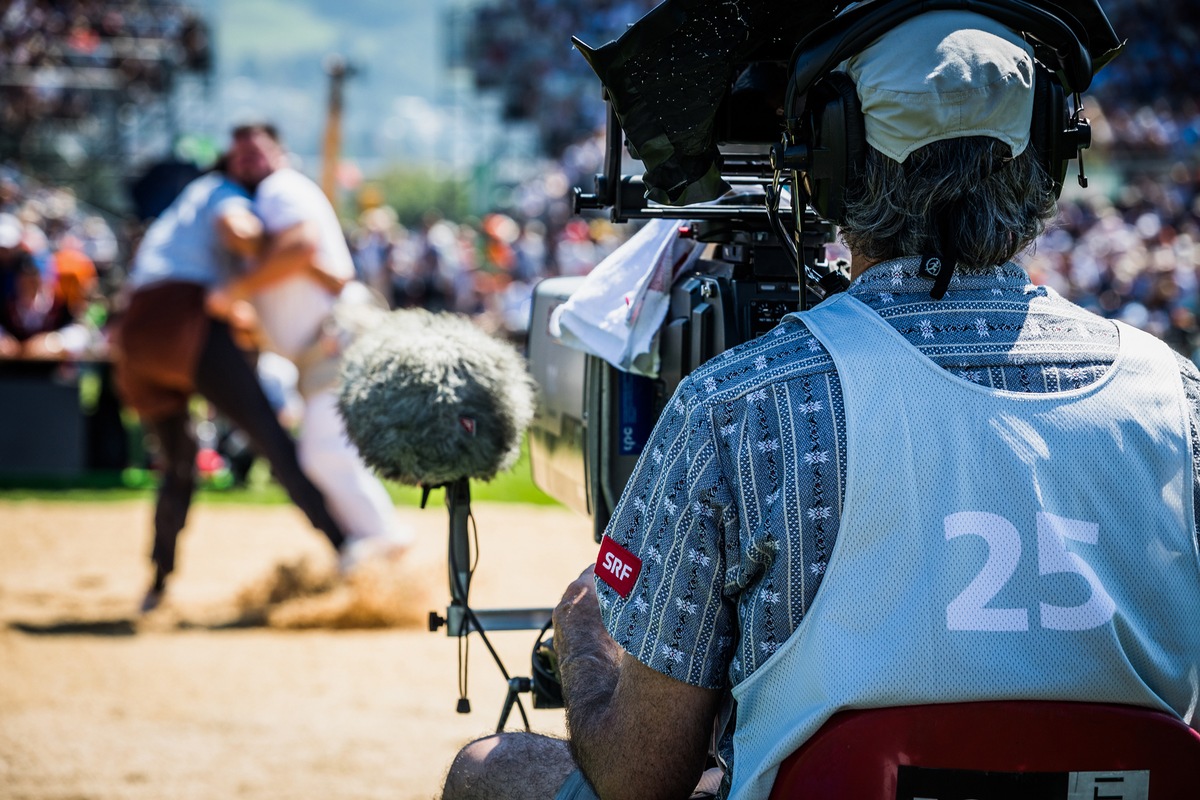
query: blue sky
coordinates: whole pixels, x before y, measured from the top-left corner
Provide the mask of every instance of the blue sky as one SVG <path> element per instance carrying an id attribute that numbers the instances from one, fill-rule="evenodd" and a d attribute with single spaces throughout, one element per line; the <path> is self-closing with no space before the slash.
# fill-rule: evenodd
<path id="1" fill-rule="evenodd" d="M 291 147 L 304 157 L 316 155 L 323 130 L 327 83 L 322 63 L 329 54 L 341 54 L 360 70 L 347 85 L 344 151 L 348 157 L 364 160 L 421 160 L 451 156 L 433 151 L 453 148 L 448 128 L 456 106 L 469 101 L 465 79 L 446 70 L 446 13 L 469 4 L 460 0 L 191 0 L 191 4 L 203 13 L 212 28 L 216 58 L 214 81 L 202 125 L 204 132 L 221 137 L 231 124 L 253 118 L 270 118 L 280 125 Z"/>

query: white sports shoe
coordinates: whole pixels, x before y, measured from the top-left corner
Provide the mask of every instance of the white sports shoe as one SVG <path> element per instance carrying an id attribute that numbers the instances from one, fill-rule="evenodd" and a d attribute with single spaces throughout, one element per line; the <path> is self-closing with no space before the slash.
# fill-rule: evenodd
<path id="1" fill-rule="evenodd" d="M 414 539 L 413 533 L 408 528 L 402 528 L 380 535 L 348 539 L 339 552 L 339 571 L 344 576 L 352 572 L 365 562 L 398 558 L 408 550 Z"/>

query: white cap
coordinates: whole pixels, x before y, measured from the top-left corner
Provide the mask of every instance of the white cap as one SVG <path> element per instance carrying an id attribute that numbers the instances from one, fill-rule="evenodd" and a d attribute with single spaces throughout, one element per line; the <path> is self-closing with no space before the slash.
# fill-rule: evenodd
<path id="1" fill-rule="evenodd" d="M 990 18 L 964 11 L 939 11 L 916 16 L 893 29 L 838 67 L 854 80 L 864 113 L 867 143 L 901 164 L 910 153 L 934 141 L 972 136 L 989 136 L 1008 143 L 1015 157 L 1029 144 L 1034 92 L 1034 62 L 1032 49 L 1018 34 Z"/>

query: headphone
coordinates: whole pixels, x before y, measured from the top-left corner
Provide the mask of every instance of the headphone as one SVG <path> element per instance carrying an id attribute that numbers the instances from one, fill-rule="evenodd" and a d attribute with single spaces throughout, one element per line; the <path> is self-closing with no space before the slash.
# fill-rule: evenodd
<path id="1" fill-rule="evenodd" d="M 1052 179 L 1055 197 L 1061 192 L 1069 161 L 1091 144 L 1089 123 L 1067 105 L 1068 92 L 1077 95 L 1089 87 L 1094 72 L 1085 29 L 1076 18 L 1056 7 L 1056 14 L 1022 0 L 876 0 L 857 5 L 817 28 L 798 43 L 791 57 L 785 104 L 786 131 L 784 143 L 772 152 L 775 169 L 792 171 L 793 192 L 808 202 L 821 217 L 836 224 L 843 223 L 845 190 L 864 168 L 867 150 L 864 118 L 854 82 L 846 73 L 830 70 L 903 22 L 922 13 L 945 10 L 967 11 L 987 16 L 1020 33 L 1033 46 L 1035 58 L 1034 106 L 1030 145 Z"/>

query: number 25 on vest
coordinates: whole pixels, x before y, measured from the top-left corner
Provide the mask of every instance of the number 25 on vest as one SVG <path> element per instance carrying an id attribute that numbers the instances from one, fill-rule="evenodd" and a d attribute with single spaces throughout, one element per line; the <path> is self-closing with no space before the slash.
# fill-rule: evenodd
<path id="1" fill-rule="evenodd" d="M 1022 540 L 1016 525 L 995 513 L 969 511 L 950 514 L 944 518 L 945 537 L 947 541 L 963 535 L 980 536 L 988 545 L 988 556 L 981 570 L 946 608 L 947 629 L 962 631 L 1025 631 L 1029 629 L 1029 608 L 987 608 L 987 604 L 1001 591 L 1014 574 L 1022 556 Z M 1040 511 L 1036 516 L 1037 538 L 1037 562 L 1040 576 L 1062 573 L 1074 573 L 1082 577 L 1091 589 L 1086 601 L 1076 606 L 1059 606 L 1039 601 L 1039 621 L 1042 628 L 1063 631 L 1080 631 L 1099 627 L 1112 619 L 1116 605 L 1090 566 L 1076 554 L 1065 549 L 1064 539 L 1095 545 L 1098 541 L 1099 524 L 1066 518 Z"/>

